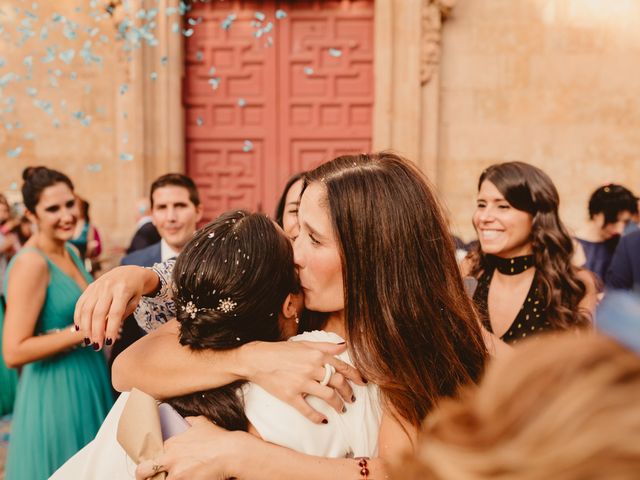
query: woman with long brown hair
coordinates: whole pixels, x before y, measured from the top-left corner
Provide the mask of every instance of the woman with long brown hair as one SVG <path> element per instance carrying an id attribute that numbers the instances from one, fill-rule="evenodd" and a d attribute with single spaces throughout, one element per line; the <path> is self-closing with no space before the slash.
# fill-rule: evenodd
<path id="1" fill-rule="evenodd" d="M 463 264 L 463 270 L 478 280 L 474 298 L 485 327 L 509 344 L 527 337 L 549 330 L 564 330 L 577 327 L 589 327 L 596 302 L 595 282 L 590 272 L 575 267 L 571 261 L 574 249 L 573 241 L 559 217 L 559 195 L 549 176 L 538 168 L 522 162 L 508 162 L 493 165 L 484 170 L 479 178 L 477 206 L 472 220 L 479 239 L 478 249 L 470 254 Z"/>
<path id="2" fill-rule="evenodd" d="M 440 204 L 421 173 L 409 162 L 392 153 L 340 157 L 306 174 L 299 210 L 300 231 L 293 248 L 307 309 L 329 313 L 323 328 L 344 338 L 355 364 L 367 380 L 379 385 L 384 409 L 380 430 L 378 460 L 324 459 L 305 456 L 235 432 L 226 432 L 206 422 L 198 422 L 186 433 L 168 442 L 167 446 L 184 446 L 190 451 L 169 449 L 167 456 L 140 468 L 141 477 L 164 468 L 174 475 L 223 477 L 256 478 L 344 478 L 355 475 L 382 477 L 384 461 L 413 446 L 420 423 L 441 396 L 455 396 L 461 386 L 479 379 L 487 353 L 479 324 L 457 269 L 454 248 Z M 123 389 L 136 386 L 161 398 L 218 386 L 225 375 L 211 375 L 212 360 L 231 379 L 244 378 L 295 392 L 293 404 L 300 406 L 307 383 L 292 382 L 284 367 L 298 364 L 315 385 L 310 392 L 325 399 L 321 386 L 327 383 L 326 363 L 336 364 L 343 374 L 350 374 L 328 354 L 303 355 L 298 344 L 294 362 L 292 344 L 250 344 L 234 352 L 219 352 L 214 356 L 193 355 L 178 348 L 176 338 L 166 331 L 150 334 L 124 353 L 114 367 L 114 382 Z M 96 306 L 99 288 L 79 306 L 78 319 L 84 331 L 94 330 L 93 341 L 102 342 L 105 324 L 90 321 L 92 317 L 103 320 L 109 305 Z M 116 310 L 138 297 L 145 290 L 134 285 Z M 117 326 L 109 313 L 108 331 Z M 247 451 L 251 451 L 251 461 L 246 461 Z M 192 441 L 200 445 L 196 454 Z M 209 441 L 218 445 L 209 450 Z M 143 281 L 151 289 L 154 282 Z"/>

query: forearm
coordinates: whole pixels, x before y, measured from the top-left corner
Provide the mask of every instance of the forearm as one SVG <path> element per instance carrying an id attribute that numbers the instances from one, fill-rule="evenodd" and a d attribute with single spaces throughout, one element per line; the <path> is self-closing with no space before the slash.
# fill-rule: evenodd
<path id="1" fill-rule="evenodd" d="M 154 332 L 143 337 L 119 355 L 114 362 L 112 370 L 112 379 L 115 390 L 126 391 L 137 388 L 159 399 L 177 396 L 226 385 L 237 380 L 244 378 L 236 350 L 222 351 L 214 351 L 210 350 L 194 351 L 188 347 L 180 345 L 178 339 L 177 322 L 172 321 Z"/>
<path id="2" fill-rule="evenodd" d="M 342 459 L 318 457 L 304 454 L 254 438 L 243 432 L 237 432 L 238 435 L 247 435 L 239 440 L 245 444 L 238 454 L 233 454 L 228 460 L 228 471 L 236 477 L 249 480 L 255 480 L 265 478 L 272 478 L 297 480 L 301 478 L 308 480 L 325 480 L 329 478 L 336 480 L 356 480 L 360 478 L 365 478 L 360 472 L 359 460 L 353 459 Z M 381 458 L 367 459 L 368 479 L 373 480 L 381 480 L 387 478 L 385 463 Z"/>
<path id="3" fill-rule="evenodd" d="M 5 338 L 3 349 L 4 358 L 8 367 L 13 368 L 17 368 L 29 363 L 42 360 L 70 349 L 79 346 L 83 340 L 82 335 L 70 327 L 60 331 L 37 336 L 33 336 L 18 342 L 14 342 L 9 338 Z"/>

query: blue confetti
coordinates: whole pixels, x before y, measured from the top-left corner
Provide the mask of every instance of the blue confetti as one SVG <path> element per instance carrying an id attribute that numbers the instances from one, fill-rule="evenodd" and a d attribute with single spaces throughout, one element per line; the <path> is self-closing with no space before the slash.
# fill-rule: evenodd
<path id="1" fill-rule="evenodd" d="M 77 72 L 74 71 L 70 73 L 70 77 L 72 80 L 76 80 L 78 77 Z"/>
<path id="2" fill-rule="evenodd" d="M 8 122 L 4 125 L 6 131 L 12 131 L 14 127 L 12 123 Z"/>
<path id="3" fill-rule="evenodd" d="M 249 140 L 245 140 L 243 146 L 243 150 L 245 153 L 249 152 L 253 150 L 253 143 Z"/>
<path id="4" fill-rule="evenodd" d="M 42 27 L 40 31 L 40 39 L 43 40 L 47 40 L 48 38 L 48 29 L 46 25 Z"/>
<path id="5" fill-rule="evenodd" d="M 155 72 L 151 72 L 150 75 L 151 80 L 155 81 L 156 79 L 157 81 L 158 76 L 159 75 Z"/>
<path id="6" fill-rule="evenodd" d="M 88 30 L 88 33 L 90 37 L 93 37 L 98 34 L 100 30 L 96 27 L 95 27 Z"/>
<path id="7" fill-rule="evenodd" d="M 18 185 L 17 182 L 12 182 L 10 185 L 10 190 L 14 190 L 14 191 L 18 189 Z"/>
<path id="8" fill-rule="evenodd" d="M 109 42 L 109 38 L 105 35 L 101 35 L 99 38 L 99 40 L 100 42 L 105 44 Z"/>
<path id="9" fill-rule="evenodd" d="M 197 126 L 202 126 L 204 122 L 202 118 L 203 117 L 198 116 L 196 119 L 196 122 Z"/>
<path id="10" fill-rule="evenodd" d="M 195 57 L 197 61 L 202 61 L 203 57 L 203 53 L 201 51 L 197 51 Z"/>
<path id="11" fill-rule="evenodd" d="M 99 163 L 95 163 L 97 164 L 88 164 L 87 166 L 87 170 L 90 172 L 94 173 L 98 173 L 102 171 L 102 165 Z"/>
<path id="12" fill-rule="evenodd" d="M 175 7 L 167 7 L 165 11 L 165 15 L 168 16 L 170 16 L 177 12 L 177 8 Z"/>
<path id="13" fill-rule="evenodd" d="M 246 100 L 243 98 L 239 98 L 237 102 L 238 106 L 242 108 L 242 107 L 246 106 Z"/>
<path id="14" fill-rule="evenodd" d="M 57 13 L 54 13 L 52 16 L 52 21 L 55 23 L 59 23 L 60 21 L 64 20 L 64 17 L 61 15 Z"/>
<path id="15" fill-rule="evenodd" d="M 54 61 L 56 57 L 56 53 L 55 48 L 51 47 L 46 47 L 47 54 L 46 56 L 41 58 L 41 62 L 44 63 L 50 63 Z"/>
<path id="16" fill-rule="evenodd" d="M 0 88 L 3 88 L 7 86 L 10 82 L 15 80 L 18 78 L 13 72 L 9 72 L 0 78 Z"/>
<path id="17" fill-rule="evenodd" d="M 121 154 L 120 152 L 119 159 L 122 161 L 132 161 L 134 160 L 134 156 L 131 154 L 122 152 Z"/>
<path id="18" fill-rule="evenodd" d="M 283 10 L 282 9 L 278 9 L 275 13 L 275 15 L 276 19 L 280 20 L 283 19 L 287 17 L 287 13 Z"/>
<path id="19" fill-rule="evenodd" d="M 125 83 L 120 85 L 119 91 L 120 95 L 124 95 L 128 90 L 128 84 Z"/>
<path id="20" fill-rule="evenodd" d="M 57 77 L 51 76 L 50 75 L 49 80 L 50 86 L 54 88 L 58 88 L 59 86 L 59 84 L 56 78 Z"/>
<path id="21" fill-rule="evenodd" d="M 305 67 L 304 69 L 304 73 L 307 75 L 312 75 L 314 72 L 313 68 L 309 67 Z"/>
<path id="22" fill-rule="evenodd" d="M 36 88 L 32 87 L 28 87 L 26 90 L 27 95 L 34 97 L 37 95 L 38 91 Z"/>
<path id="23" fill-rule="evenodd" d="M 225 20 L 221 23 L 221 27 L 225 30 L 228 30 L 231 26 L 237 17 L 235 13 L 232 13 L 227 16 Z"/>
<path id="24" fill-rule="evenodd" d="M 173 23 L 172 27 L 172 31 L 175 33 L 178 33 L 180 30 L 180 25 L 176 22 L 177 23 Z"/>
<path id="25" fill-rule="evenodd" d="M 162 56 L 160 60 L 160 62 L 162 65 L 166 65 L 167 64 L 169 59 L 168 58 L 167 56 Z"/>
<path id="26" fill-rule="evenodd" d="M 183 32 L 182 32 L 185 37 L 187 37 L 187 38 L 192 36 L 194 32 L 194 30 L 190 28 L 191 29 L 183 30 Z"/>
<path id="27" fill-rule="evenodd" d="M 342 51 L 336 48 L 330 48 L 328 51 L 329 55 L 330 55 L 333 57 L 337 58 L 342 56 Z"/>
<path id="28" fill-rule="evenodd" d="M 61 124 L 59 120 L 58 119 L 54 119 L 52 123 L 53 127 L 55 128 L 59 128 Z"/>
<path id="29" fill-rule="evenodd" d="M 270 33 L 273 28 L 273 24 L 272 22 L 268 22 L 266 26 L 262 29 L 264 33 Z"/>
<path id="30" fill-rule="evenodd" d="M 33 65 L 33 57 L 31 56 L 26 56 L 23 60 L 23 64 L 29 68 L 31 68 Z"/>
<path id="31" fill-rule="evenodd" d="M 220 82 L 220 78 L 219 77 L 216 77 L 209 79 L 208 82 L 211 86 L 213 90 L 216 90 L 219 86 Z"/>
<path id="32" fill-rule="evenodd" d="M 215 67 L 211 67 L 209 71 L 209 75 L 212 76 L 216 73 L 216 69 Z"/>
<path id="33" fill-rule="evenodd" d="M 35 135 L 33 132 L 28 132 L 24 134 L 23 138 L 26 140 L 34 140 L 36 136 Z"/>
<path id="34" fill-rule="evenodd" d="M 7 151 L 6 155 L 10 158 L 17 158 L 22 153 L 23 149 L 23 147 L 21 146 L 19 146 L 14 149 Z"/>
<path id="35" fill-rule="evenodd" d="M 62 75 L 62 71 L 59 69 L 55 69 L 53 73 L 58 77 L 60 77 Z"/>
<path id="36" fill-rule="evenodd" d="M 254 15 L 256 19 L 260 21 L 264 21 L 266 17 L 266 16 L 263 12 L 257 11 L 256 11 Z"/>
<path id="37" fill-rule="evenodd" d="M 75 50 L 73 49 L 69 49 L 65 51 L 64 51 L 59 54 L 59 57 L 65 64 L 69 65 L 72 61 L 75 55 Z"/>
<path id="38" fill-rule="evenodd" d="M 53 108 L 51 102 L 45 101 L 46 100 L 35 99 L 34 101 L 34 105 L 39 108 L 46 112 L 49 115 L 53 115 Z"/>

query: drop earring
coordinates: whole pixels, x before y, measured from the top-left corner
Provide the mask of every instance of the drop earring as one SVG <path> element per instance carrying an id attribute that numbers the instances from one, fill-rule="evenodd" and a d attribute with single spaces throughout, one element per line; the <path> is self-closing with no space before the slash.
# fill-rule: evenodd
<path id="1" fill-rule="evenodd" d="M 299 324 L 299 320 L 300 322 L 298 315 L 296 311 L 295 313 L 295 323 L 298 324 Z"/>

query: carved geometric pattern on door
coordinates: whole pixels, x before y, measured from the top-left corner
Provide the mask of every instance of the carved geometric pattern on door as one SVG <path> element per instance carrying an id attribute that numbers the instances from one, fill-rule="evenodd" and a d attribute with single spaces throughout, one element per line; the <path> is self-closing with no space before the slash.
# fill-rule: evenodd
<path id="1" fill-rule="evenodd" d="M 183 91 L 186 116 L 186 143 L 187 171 L 198 185 L 205 210 L 205 219 L 211 219 L 228 209 L 244 208 L 272 213 L 284 183 L 291 174 L 311 168 L 340 154 L 365 152 L 371 149 L 373 97 L 373 0 L 324 1 L 320 0 L 257 1 L 228 0 L 223 2 L 195 3 L 188 17 L 201 22 L 192 27 L 195 33 L 186 39 L 185 81 Z M 256 35 L 256 11 L 266 15 L 261 27 L 273 23 L 272 31 Z M 233 13 L 235 18 L 227 30 L 221 26 Z M 276 10 L 287 12 L 285 19 L 276 19 Z"/>

